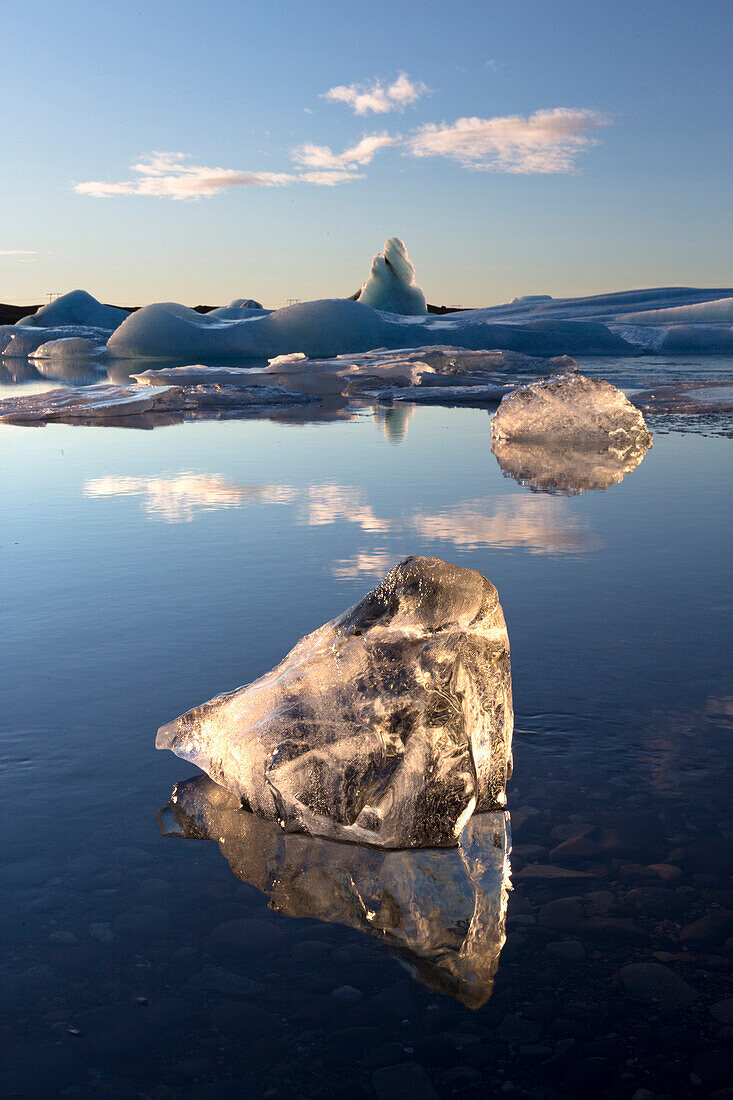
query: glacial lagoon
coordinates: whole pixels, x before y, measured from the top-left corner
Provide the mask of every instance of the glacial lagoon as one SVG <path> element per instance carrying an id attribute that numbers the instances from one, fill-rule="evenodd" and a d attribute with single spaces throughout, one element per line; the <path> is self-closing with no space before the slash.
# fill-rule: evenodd
<path id="1" fill-rule="evenodd" d="M 2 1089 L 9 1096 L 202 1098 L 251 1097 L 560 1097 L 707 1096 L 729 1084 L 732 1009 L 727 981 L 733 928 L 729 753 L 733 706 L 730 666 L 731 425 L 725 416 L 649 415 L 654 442 L 635 467 L 606 488 L 502 468 L 491 450 L 491 410 L 367 404 L 336 417 L 265 412 L 256 419 L 211 419 L 154 428 L 0 425 L 4 576 L 0 766 L 6 837 L 4 846 Z M 155 730 L 172 716 L 270 670 L 298 639 L 358 600 L 396 562 L 410 553 L 431 554 L 480 571 L 497 586 L 509 629 L 515 710 L 514 769 L 501 822 L 478 820 L 468 849 L 387 854 L 313 838 L 281 838 L 270 824 L 242 819 L 225 806 L 199 817 L 169 810 L 173 789 L 202 792 L 191 765 L 153 749 Z M 633 391 L 665 382 L 732 382 L 733 359 L 660 358 L 580 360 L 581 371 Z M 0 397 L 58 386 L 22 360 L 5 361 Z M 105 380 L 79 363 L 64 382 Z"/>

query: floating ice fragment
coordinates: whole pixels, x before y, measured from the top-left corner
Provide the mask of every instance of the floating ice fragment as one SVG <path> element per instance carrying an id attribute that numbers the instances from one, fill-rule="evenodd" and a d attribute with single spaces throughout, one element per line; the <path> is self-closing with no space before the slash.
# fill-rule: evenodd
<path id="1" fill-rule="evenodd" d="M 641 412 L 632 405 L 621 391 L 606 381 L 577 375 L 560 376 L 519 387 L 504 398 L 492 421 L 492 440 L 506 440 L 565 444 L 572 443 L 590 448 L 612 446 L 622 450 L 643 442 L 647 447 L 651 440 Z"/>
<path id="2" fill-rule="evenodd" d="M 415 269 L 407 254 L 403 241 L 398 238 L 390 238 L 385 243 L 383 253 L 374 256 L 369 277 L 362 287 L 358 299 L 361 303 L 381 311 L 404 315 L 426 315 L 427 307 L 423 291 L 415 282 Z"/>
<path id="3" fill-rule="evenodd" d="M 266 894 L 271 908 L 286 916 L 312 918 L 353 928 L 387 945 L 415 980 L 430 988 L 453 997 L 475 1010 L 489 999 L 504 939 L 509 882 L 509 815 L 504 811 L 474 815 L 462 833 L 458 848 L 445 851 L 378 851 L 373 848 L 340 845 L 329 840 L 283 834 L 277 825 L 240 810 L 239 800 L 203 775 L 175 785 L 170 802 L 160 813 L 160 828 L 165 836 L 216 840 L 234 875 Z"/>
<path id="4" fill-rule="evenodd" d="M 604 380 L 589 379 L 576 373 L 522 386 L 503 399 L 492 421 L 492 449 L 502 469 L 510 476 L 534 488 L 555 491 L 581 492 L 587 489 L 603 489 L 619 481 L 639 464 L 653 442 L 641 412 L 631 404 L 621 391 Z"/>
<path id="5" fill-rule="evenodd" d="M 259 816 L 278 821 L 284 830 L 392 848 L 454 845 L 473 812 L 505 804 L 505 785 L 511 768 L 512 703 L 508 636 L 496 589 L 483 575 L 434 558 L 410 557 L 401 562 L 359 603 L 301 640 L 277 667 L 253 683 L 195 708 L 159 730 L 156 744 L 199 766 Z"/>

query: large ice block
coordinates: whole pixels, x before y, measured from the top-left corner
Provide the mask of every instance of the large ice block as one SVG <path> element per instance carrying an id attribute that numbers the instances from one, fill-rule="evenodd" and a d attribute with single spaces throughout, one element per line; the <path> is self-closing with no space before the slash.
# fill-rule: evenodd
<path id="1" fill-rule="evenodd" d="M 234 875 L 265 893 L 273 910 L 290 917 L 303 917 L 344 925 L 377 939 L 394 954 L 415 980 L 476 1010 L 491 996 L 500 953 L 504 943 L 510 867 L 509 813 L 501 811 L 475 815 L 463 831 L 458 848 L 440 851 L 380 851 L 362 846 L 344 846 L 325 839 L 283 834 L 277 825 L 241 810 L 238 799 L 203 775 L 175 785 L 170 802 L 160 813 L 160 828 L 165 836 L 216 840 Z"/>
<path id="2" fill-rule="evenodd" d="M 496 588 L 477 571 L 456 567 L 437 558 L 409 557 L 400 563 L 356 605 L 301 640 L 278 666 L 250 685 L 204 703 L 159 729 L 156 744 L 197 765 L 261 817 L 278 821 L 282 829 L 389 848 L 452 846 L 474 811 L 503 806 L 511 761 L 512 709 L 509 646 L 506 627 Z"/>

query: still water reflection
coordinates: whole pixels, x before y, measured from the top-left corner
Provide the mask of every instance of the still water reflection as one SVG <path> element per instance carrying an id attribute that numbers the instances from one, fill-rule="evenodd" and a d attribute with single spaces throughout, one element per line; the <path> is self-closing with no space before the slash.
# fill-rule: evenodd
<path id="1" fill-rule="evenodd" d="M 463 833 L 458 849 L 388 852 L 311 837 L 286 834 L 275 825 L 242 810 L 239 800 L 203 775 L 176 785 L 169 803 L 159 814 L 162 835 L 215 840 L 235 876 L 266 894 L 271 909 L 290 917 L 308 917 L 344 925 L 371 936 L 390 949 L 417 982 L 477 1009 L 489 999 L 505 934 L 505 920 L 509 882 L 509 845 L 508 814 L 499 811 L 474 816 Z"/>
<path id="2" fill-rule="evenodd" d="M 380 1100 L 396 1082 L 442 1100 L 477 1100 L 496 1093 L 546 1100 L 597 1097 L 630 1100 L 638 1089 L 694 1100 L 730 1086 L 730 938 L 733 934 L 730 793 L 731 678 L 730 499 L 733 453 L 729 438 L 660 432 L 639 466 L 605 491 L 566 495 L 538 493 L 503 475 L 492 453 L 486 411 L 416 409 L 399 447 L 392 446 L 370 412 L 326 425 L 247 421 L 196 422 L 147 432 L 0 426 L 2 618 L 0 637 L 0 803 L 3 807 L 0 1093 L 18 1098 L 208 1100 L 242 1097 Z M 290 877 L 306 860 L 281 848 L 268 866 L 286 873 L 288 905 L 310 905 L 310 915 L 294 921 L 271 907 L 280 885 L 273 875 L 263 894 L 259 854 L 240 881 L 212 845 L 162 839 L 154 817 L 180 776 L 180 761 L 153 748 L 155 730 L 165 719 L 269 670 L 299 638 L 357 600 L 391 564 L 410 553 L 434 554 L 482 572 L 498 586 L 510 633 L 516 714 L 515 769 L 508 793 L 513 845 L 506 929 L 491 996 L 477 1011 L 409 977 L 390 955 L 402 934 L 429 945 L 426 957 L 404 948 L 422 978 L 446 975 L 439 949 L 447 924 L 449 973 L 478 893 L 461 869 L 438 893 L 376 863 L 373 882 L 392 884 L 394 925 L 379 939 L 355 926 L 358 900 L 340 890 L 353 878 L 370 899 L 366 871 L 313 855 L 324 889 Z"/>

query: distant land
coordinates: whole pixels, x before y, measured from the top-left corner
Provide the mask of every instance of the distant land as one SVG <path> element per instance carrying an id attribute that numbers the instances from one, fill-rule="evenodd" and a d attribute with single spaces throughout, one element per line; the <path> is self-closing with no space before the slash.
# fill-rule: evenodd
<path id="1" fill-rule="evenodd" d="M 40 304 L 30 305 L 16 305 L 0 303 L 0 325 L 14 324 L 23 317 L 33 314 L 40 308 Z M 448 313 L 465 311 L 468 307 L 448 306 L 439 306 L 428 304 L 427 309 L 429 313 L 443 315 Z M 219 307 L 212 305 L 197 305 L 192 308 L 197 312 L 205 314 Z M 140 307 L 114 307 L 126 309 L 130 313 L 136 312 Z M 352 300 L 357 297 L 353 295 Z"/>

